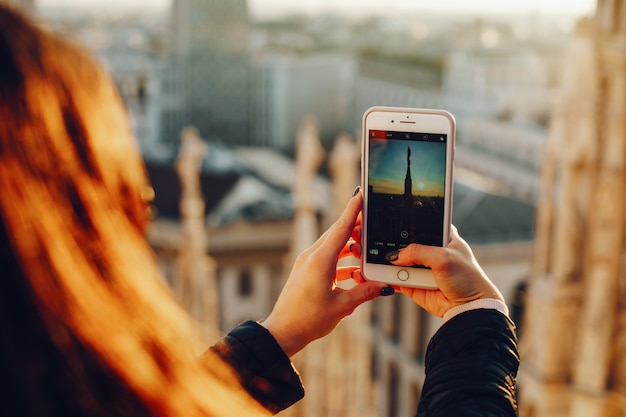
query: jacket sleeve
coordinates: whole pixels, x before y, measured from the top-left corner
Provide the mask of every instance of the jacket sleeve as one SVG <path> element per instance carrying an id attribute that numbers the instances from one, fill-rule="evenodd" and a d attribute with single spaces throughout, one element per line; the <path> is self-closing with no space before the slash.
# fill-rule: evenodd
<path id="1" fill-rule="evenodd" d="M 295 403 L 304 396 L 304 389 L 299 376 L 289 359 L 269 331 L 259 324 L 253 321 L 246 321 L 234 329 L 218 343 L 208 350 L 216 354 L 232 367 L 239 378 L 240 384 L 247 390 L 249 394 L 268 410 L 274 413 L 281 411 Z"/>
<path id="2" fill-rule="evenodd" d="M 495 310 L 479 309 L 463 313 L 446 322 L 431 339 L 426 354 L 426 377 L 417 413 L 417 417 L 462 416 L 494 416 L 500 417 L 517 416 L 517 405 L 515 391 L 515 380 L 519 364 L 519 358 L 514 324 L 508 317 Z"/>

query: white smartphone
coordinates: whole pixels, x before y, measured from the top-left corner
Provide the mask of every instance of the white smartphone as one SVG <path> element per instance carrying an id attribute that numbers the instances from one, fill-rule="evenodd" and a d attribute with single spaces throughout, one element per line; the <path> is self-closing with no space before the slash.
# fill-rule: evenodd
<path id="1" fill-rule="evenodd" d="M 453 168 L 456 124 L 453 115 L 443 110 L 387 107 L 372 107 L 363 114 L 362 184 L 364 193 L 362 227 L 362 247 L 361 272 L 365 279 L 408 287 L 437 288 L 431 269 L 420 265 L 398 267 L 391 264 L 389 259 L 411 243 L 444 246 L 449 242 L 450 234 L 453 182 Z"/>

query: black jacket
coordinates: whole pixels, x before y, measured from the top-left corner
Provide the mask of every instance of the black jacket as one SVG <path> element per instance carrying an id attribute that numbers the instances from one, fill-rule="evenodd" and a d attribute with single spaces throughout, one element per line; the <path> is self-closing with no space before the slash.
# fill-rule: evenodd
<path id="1" fill-rule="evenodd" d="M 292 405 L 304 396 L 304 390 L 300 377 L 287 356 L 267 329 L 253 321 L 246 321 L 234 329 L 230 333 L 211 349 L 230 365 L 237 373 L 241 384 L 248 392 L 254 398 L 272 413 L 276 413 Z"/>
<path id="2" fill-rule="evenodd" d="M 495 310 L 480 309 L 462 313 L 445 323 L 431 339 L 426 353 L 426 377 L 417 413 L 417 417 L 464 416 L 492 416 L 505 417 L 518 415 L 515 394 L 515 379 L 519 363 L 514 325 L 507 317 Z M 304 390 L 298 374 L 285 354 L 270 333 L 256 322 L 248 321 L 234 329 L 220 343 L 210 348 L 233 367 L 240 378 L 240 382 L 256 400 L 273 413 L 283 410 L 303 397 Z"/>
<path id="3" fill-rule="evenodd" d="M 432 338 L 427 349 L 426 358 L 426 377 L 417 413 L 418 417 L 460 416 L 505 417 L 517 415 L 517 405 L 515 393 L 515 380 L 519 364 L 519 358 L 514 324 L 509 318 L 495 310 L 480 309 L 462 313 L 445 323 Z"/>

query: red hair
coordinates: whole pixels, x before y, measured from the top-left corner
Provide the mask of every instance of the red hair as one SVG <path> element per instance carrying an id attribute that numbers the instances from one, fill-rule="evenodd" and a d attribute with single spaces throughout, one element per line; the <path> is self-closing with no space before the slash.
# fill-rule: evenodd
<path id="1" fill-rule="evenodd" d="M 230 370 L 217 358 L 201 366 L 197 358 L 198 334 L 187 314 L 174 302 L 160 276 L 154 256 L 144 237 L 147 206 L 141 195 L 148 185 L 141 156 L 133 141 L 124 110 L 110 77 L 83 51 L 33 26 L 18 14 L 0 5 L 0 271 L 0 326 L 7 334 L 0 337 L 1 406 L 22 415 L 161 415 L 165 416 L 226 415 L 256 415 L 264 410 L 238 386 Z"/>

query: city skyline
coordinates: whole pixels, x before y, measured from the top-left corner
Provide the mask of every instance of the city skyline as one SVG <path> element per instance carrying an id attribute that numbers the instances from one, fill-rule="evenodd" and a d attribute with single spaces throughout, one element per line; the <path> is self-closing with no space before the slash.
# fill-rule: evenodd
<path id="1" fill-rule="evenodd" d="M 310 14 L 312 15 L 329 12 L 358 17 L 370 15 L 388 15 L 397 12 L 417 12 L 421 11 L 457 14 L 464 13 L 474 13 L 483 15 L 536 13 L 547 14 L 587 15 L 593 13 L 596 2 L 592 0 L 553 0 L 549 2 L 544 2 L 540 0 L 532 0 L 523 2 L 491 0 L 477 0 L 470 3 L 460 0 L 445 0 L 438 2 L 431 2 L 415 0 L 391 0 L 382 2 L 378 0 L 319 0 L 315 2 L 294 2 L 287 0 L 248 0 L 251 15 L 258 18 L 267 18 L 278 17 L 296 13 Z M 150 7 L 156 12 L 166 11 L 171 6 L 171 0 L 136 0 L 132 2 L 121 0 L 38 0 L 37 4 L 42 8 L 53 7 L 68 7 L 80 9 L 125 9 L 129 10 Z"/>

